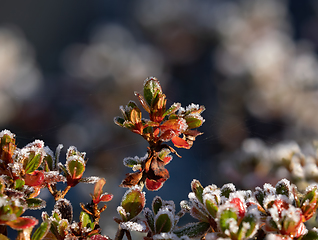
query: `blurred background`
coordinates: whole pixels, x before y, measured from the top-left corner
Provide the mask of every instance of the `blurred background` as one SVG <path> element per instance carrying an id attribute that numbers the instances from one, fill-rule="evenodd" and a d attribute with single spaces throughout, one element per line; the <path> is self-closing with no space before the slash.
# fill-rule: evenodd
<path id="1" fill-rule="evenodd" d="M 151 1 L 147 0 L 114 1 L 100 0 L 80 1 L 76 0 L 60 1 L 47 0 L 14 1 L 2 0 L 0 10 L 0 129 L 8 129 L 17 135 L 19 148 L 36 139 L 41 139 L 54 151 L 60 142 L 65 146 L 60 161 L 64 161 L 65 151 L 71 144 L 86 152 L 89 160 L 85 176 L 94 175 L 105 177 L 107 181 L 104 190 L 115 195 L 103 215 L 102 225 L 103 233 L 113 237 L 117 227 L 112 218 L 125 190 L 118 187 L 127 172 L 132 171 L 122 165 L 123 158 L 129 156 L 145 156 L 147 144 L 141 137 L 115 125 L 112 119 L 120 114 L 119 106 L 127 104 L 129 100 L 138 100 L 133 96 L 134 91 L 142 92 L 143 82 L 150 75 L 158 78 L 168 99 L 168 106 L 179 101 L 184 107 L 192 103 L 203 105 L 208 109 L 202 114 L 206 121 L 200 129 L 205 134 L 197 138 L 191 150 L 177 150 L 182 158 L 175 157 L 167 167 L 171 177 L 158 192 L 146 192 L 149 207 L 154 196 L 159 195 L 166 200 L 174 200 L 179 211 L 179 201 L 187 199 L 192 179 L 199 179 L 203 186 L 214 183 L 220 186 L 231 181 L 239 188 L 253 188 L 268 182 L 275 184 L 278 179 L 289 176 L 285 169 L 277 168 L 272 162 L 287 151 L 304 145 L 309 155 L 315 151 L 306 145 L 317 137 L 318 129 L 317 113 L 318 109 L 318 1 L 276 0 L 186 0 L 182 1 L 170 0 Z M 89 193 L 93 192 L 93 185 L 79 184 L 66 197 L 72 201 L 75 209 L 80 202 L 90 201 Z M 43 191 L 40 196 L 48 201 L 48 213 L 52 208 L 53 202 L 48 192 Z M 269 163 L 263 164 L 255 158 L 261 151 Z"/>

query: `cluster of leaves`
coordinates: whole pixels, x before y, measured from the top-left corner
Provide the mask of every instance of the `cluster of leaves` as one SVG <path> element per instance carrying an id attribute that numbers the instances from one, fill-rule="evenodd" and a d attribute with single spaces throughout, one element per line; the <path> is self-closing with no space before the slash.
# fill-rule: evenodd
<path id="1" fill-rule="evenodd" d="M 128 158 L 124 159 L 124 165 L 132 168 L 136 172 L 128 174 L 121 184 L 122 187 L 131 187 L 137 185 L 143 187 L 145 184 L 147 189 L 152 191 L 160 189 L 165 181 L 169 178 L 169 173 L 165 166 L 171 161 L 172 157 L 170 153 L 175 153 L 179 156 L 173 148 L 163 143 L 171 140 L 175 147 L 188 149 L 191 148 L 196 137 L 203 134 L 195 129 L 199 127 L 204 123 L 201 113 L 206 109 L 202 106 L 193 104 L 189 105 L 186 109 L 182 108 L 180 103 L 175 103 L 167 109 L 166 104 L 167 100 L 159 82 L 155 77 L 147 78 L 144 85 L 144 96 L 136 92 L 134 92 L 143 108 L 149 115 L 149 119 L 142 118 L 142 112 L 134 101 L 129 101 L 126 107 L 120 106 L 123 117 L 116 117 L 114 120 L 117 125 L 128 129 L 135 133 L 141 135 L 149 143 L 149 147 L 146 156 L 142 158 Z M 180 137 L 181 133 L 183 137 Z"/>
<path id="2" fill-rule="evenodd" d="M 203 106 L 192 104 L 185 109 L 178 102 L 166 109 L 166 98 L 157 79 L 150 78 L 145 80 L 143 96 L 138 93 L 136 95 L 145 111 L 149 114 L 149 119 L 141 118 L 142 114 L 136 103 L 130 101 L 126 107 L 120 107 L 123 117 L 115 117 L 115 123 L 140 135 L 150 144 L 144 157 L 128 157 L 124 159 L 124 166 L 131 167 L 134 172 L 127 174 L 120 186 L 129 188 L 124 195 L 117 209 L 119 216 L 113 219 L 119 225 L 115 240 L 121 240 L 125 236 L 130 240 L 134 231 L 144 233 L 143 240 L 173 240 L 177 239 L 232 240 L 264 239 L 271 240 L 309 240 L 318 239 L 318 230 L 314 229 L 308 230 L 305 223 L 312 219 L 318 209 L 318 184 L 311 184 L 302 192 L 298 191 L 297 187 L 285 179 L 278 182 L 275 187 L 267 183 L 262 188 L 258 187 L 254 190 L 237 190 L 231 182 L 219 188 L 215 184 L 203 187 L 198 180 L 192 180 L 191 191 L 188 196 L 189 200 L 180 201 L 181 210 L 177 212 L 173 201 L 166 201 L 157 196 L 152 200 L 151 209 L 146 207 L 146 193 L 142 191 L 144 186 L 151 191 L 160 189 L 169 177 L 169 172 L 165 167 L 172 159 L 171 153 L 178 155 L 174 148 L 165 143 L 171 140 L 174 147 L 190 149 L 197 136 L 203 134 L 195 129 L 205 122 L 201 115 L 204 110 Z M 105 178 L 91 177 L 83 177 L 87 162 L 85 154 L 72 146 L 67 151 L 65 164 L 58 162 L 62 145 L 58 146 L 55 154 L 38 139 L 19 150 L 15 144 L 15 135 L 5 129 L 0 135 L 0 239 L 6 239 L 6 226 L 18 230 L 18 239 L 30 239 L 34 240 L 49 239 L 55 240 L 74 239 L 108 240 L 112 238 L 102 235 L 99 223 L 101 213 L 106 209 L 106 204 L 99 208 L 98 204 L 112 200 L 112 195 L 102 191 L 106 182 Z M 65 197 L 68 191 L 80 182 L 95 183 L 91 203 L 80 204 L 82 210 L 78 221 L 73 221 L 73 206 Z M 47 188 L 55 200 L 55 206 L 50 216 L 46 211 L 42 212 L 42 223 L 33 233 L 33 228 L 39 221 L 33 217 L 21 216 L 28 209 L 37 209 L 45 207 L 45 202 L 37 196 L 43 188 Z M 179 221 L 187 212 L 197 221 L 178 227 Z M 58 190 L 56 185 L 60 182 L 67 184 L 64 190 Z"/>
<path id="3" fill-rule="evenodd" d="M 59 163 L 59 156 L 62 145 L 58 145 L 55 155 L 49 148 L 45 146 L 43 141 L 37 140 L 20 149 L 15 145 L 15 135 L 7 130 L 3 130 L 0 135 L 0 224 L 18 230 L 18 239 L 31 239 L 38 240 L 50 235 L 52 237 L 48 239 L 63 239 L 66 237 L 101 236 L 98 224 L 99 214 L 106 209 L 106 206 L 100 209 L 96 206 L 100 202 L 106 202 L 112 200 L 112 194 L 102 193 L 102 187 L 106 181 L 97 177 L 82 177 L 86 167 L 85 152 L 80 152 L 72 145 L 67 151 L 65 164 Z M 72 187 L 76 186 L 79 182 L 92 183 L 96 183 L 92 203 L 82 207 L 83 212 L 79 223 L 72 222 L 73 216 L 72 206 L 70 202 L 64 198 L 67 193 Z M 43 222 L 32 235 L 32 231 L 38 220 L 33 217 L 27 216 L 21 216 L 27 209 L 38 209 L 46 207 L 45 201 L 38 197 L 42 188 L 48 188 L 56 202 L 51 218 L 44 211 L 42 215 Z M 6 239 L 7 230 L 5 226 L 0 229 L 0 235 L 1 239 Z M 57 190 L 57 184 L 61 182 L 66 184 L 65 190 Z M 91 212 L 86 209 L 94 209 Z"/>

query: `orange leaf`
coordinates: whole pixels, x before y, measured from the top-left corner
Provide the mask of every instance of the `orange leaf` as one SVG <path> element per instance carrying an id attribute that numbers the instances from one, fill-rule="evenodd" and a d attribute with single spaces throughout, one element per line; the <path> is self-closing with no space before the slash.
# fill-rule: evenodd
<path id="1" fill-rule="evenodd" d="M 185 140 L 177 136 L 173 136 L 171 140 L 176 147 L 181 148 L 190 149 L 191 145 Z"/>

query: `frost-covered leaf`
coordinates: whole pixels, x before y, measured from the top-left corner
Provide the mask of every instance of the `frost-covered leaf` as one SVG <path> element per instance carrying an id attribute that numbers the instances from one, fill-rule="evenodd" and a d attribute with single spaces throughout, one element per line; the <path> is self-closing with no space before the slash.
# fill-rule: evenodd
<path id="1" fill-rule="evenodd" d="M 206 208 L 213 218 L 215 218 L 217 214 L 218 210 L 218 206 L 215 201 L 210 198 L 205 198 L 205 202 L 204 203 Z"/>
<path id="2" fill-rule="evenodd" d="M 49 221 L 44 221 L 44 223 L 43 221 L 39 227 L 38 227 L 34 233 L 31 238 L 31 240 L 40 240 L 44 238 L 48 232 L 50 228 L 51 224 L 51 222 Z"/>
<path id="3" fill-rule="evenodd" d="M 149 77 L 151 78 L 146 79 L 144 86 L 144 97 L 149 106 L 153 106 L 152 105 L 154 98 L 156 98 L 158 94 L 162 94 L 162 90 L 159 82 L 156 78 L 152 77 Z"/>
<path id="4" fill-rule="evenodd" d="M 228 230 L 231 232 L 235 232 L 235 230 L 232 228 L 236 228 L 237 226 L 237 221 L 238 217 L 235 211 L 235 210 L 228 208 L 223 208 L 219 214 L 219 218 L 218 218 L 221 230 L 224 232 L 227 230 Z M 236 229 L 237 232 L 238 229 Z"/>
<path id="5" fill-rule="evenodd" d="M 36 218 L 32 217 L 28 216 L 30 217 L 18 217 L 16 220 L 7 222 L 6 224 L 10 226 L 12 228 L 16 230 L 20 230 L 27 229 L 27 228 L 35 226 L 37 223 L 38 225 L 38 220 Z"/>
<path id="6" fill-rule="evenodd" d="M 93 229 L 94 225 L 91 215 L 90 215 L 87 213 L 83 211 L 80 214 L 80 218 L 79 216 L 80 222 L 81 222 L 83 227 L 91 227 L 89 228 Z"/>
<path id="7" fill-rule="evenodd" d="M 60 214 L 62 219 L 67 219 L 69 223 L 71 223 L 73 218 L 73 208 L 70 201 L 66 199 L 59 199 L 55 204 L 54 209 L 58 210 L 58 211 Z"/>
<path id="8" fill-rule="evenodd" d="M 123 163 L 125 166 L 133 168 L 131 167 L 134 167 L 136 165 L 140 164 L 143 161 L 137 156 L 133 157 L 128 157 L 124 158 Z"/>
<path id="9" fill-rule="evenodd" d="M 33 173 L 27 174 L 25 176 L 25 184 L 29 186 L 40 186 L 43 182 L 45 178 L 44 173 L 41 171 L 36 170 L 32 172 Z"/>
<path id="10" fill-rule="evenodd" d="M 202 117 L 199 115 L 189 115 L 185 117 L 186 122 L 188 126 L 188 129 L 191 129 L 200 127 L 203 123 L 204 122 Z"/>
<path id="11" fill-rule="evenodd" d="M 154 221 L 154 215 L 152 211 L 148 208 L 145 208 L 144 211 L 144 215 L 146 219 L 147 223 L 150 228 L 152 232 L 155 232 Z"/>
<path id="12" fill-rule="evenodd" d="M 121 205 L 125 210 L 128 216 L 128 220 L 132 219 L 138 215 L 141 212 L 145 205 L 146 200 L 145 197 L 145 193 L 141 191 L 138 187 L 132 187 L 127 191 L 123 197 L 121 204 Z"/>
<path id="13" fill-rule="evenodd" d="M 194 193 L 195 193 L 195 195 L 200 202 L 203 203 L 203 189 L 204 189 L 201 184 L 198 180 L 194 179 L 191 183 L 191 188 Z"/>
<path id="14" fill-rule="evenodd" d="M 82 176 L 85 170 L 85 164 L 84 160 L 80 157 L 76 156 L 72 157 L 69 157 L 67 161 L 66 162 L 66 168 L 70 177 L 73 179 L 80 179 Z"/>
<path id="15" fill-rule="evenodd" d="M 145 222 L 144 222 L 140 220 L 136 220 L 138 221 L 133 221 L 121 222 L 120 225 L 121 228 L 129 231 L 146 232 L 148 230 L 146 225 Z"/>
<path id="16" fill-rule="evenodd" d="M 160 196 L 156 196 L 153 200 L 152 205 L 152 207 L 154 214 L 157 214 L 161 207 L 162 207 L 163 203 L 163 202 Z"/>
<path id="17" fill-rule="evenodd" d="M 181 106 L 181 104 L 179 103 L 174 103 L 163 115 L 164 118 L 167 114 L 168 115 L 174 113 L 179 110 L 179 109 Z"/>
<path id="18" fill-rule="evenodd" d="M 276 189 L 276 194 L 281 194 L 286 196 L 289 197 L 290 189 L 290 182 L 288 180 L 284 179 L 281 180 L 277 183 L 275 187 Z"/>
<path id="19" fill-rule="evenodd" d="M 145 185 L 148 190 L 152 191 L 156 191 L 160 189 L 163 185 L 164 182 L 162 181 L 156 181 L 152 179 L 147 178 L 145 181 Z"/>
<path id="20" fill-rule="evenodd" d="M 171 140 L 175 147 L 189 149 L 191 148 L 191 145 L 185 140 L 177 136 L 175 136 L 171 138 Z"/>
<path id="21" fill-rule="evenodd" d="M 68 223 L 67 219 L 63 219 L 59 222 L 58 227 L 58 229 L 57 227 L 59 235 L 63 237 L 64 240 L 64 236 L 65 237 L 67 233 L 67 229 L 69 228 L 69 221 Z"/>
<path id="22" fill-rule="evenodd" d="M 227 197 L 225 198 L 229 198 L 229 196 L 231 192 L 235 192 L 236 190 L 236 189 L 234 185 L 235 184 L 230 183 L 223 185 L 223 187 L 221 189 L 221 195 Z"/>
<path id="23" fill-rule="evenodd" d="M 41 153 L 37 154 L 33 157 L 30 159 L 29 160 L 26 164 L 25 170 L 26 174 L 29 174 L 36 170 L 41 164 L 42 163 L 42 159 L 43 159 L 41 154 L 39 154 Z"/>
<path id="24" fill-rule="evenodd" d="M 40 209 L 45 207 L 46 206 L 46 202 L 43 200 L 39 198 L 28 198 L 27 200 L 26 198 L 26 202 L 27 204 L 29 209 Z"/>
<path id="25" fill-rule="evenodd" d="M 90 240 L 109 240 L 111 239 L 106 236 L 102 236 L 104 235 L 96 234 L 98 235 L 94 235 L 90 237 Z"/>
<path id="26" fill-rule="evenodd" d="M 117 124 L 119 126 L 123 127 L 123 125 L 125 121 L 126 120 L 120 117 L 115 117 L 114 120 L 115 124 Z"/>
<path id="27" fill-rule="evenodd" d="M 172 218 L 171 214 L 167 213 L 158 213 L 158 214 L 155 219 L 155 232 L 157 233 L 166 232 L 170 232 L 172 229 L 174 219 Z"/>
<path id="28" fill-rule="evenodd" d="M 197 222 L 193 223 L 190 223 L 173 231 L 178 237 L 187 236 L 190 238 L 197 238 L 202 236 L 207 232 L 210 227 L 210 224 L 205 222 Z"/>
<path id="29" fill-rule="evenodd" d="M 257 218 L 256 214 L 246 214 L 243 219 L 239 226 L 238 235 L 239 239 L 243 239 L 250 238 L 255 234 L 258 228 L 258 216 Z"/>
<path id="30" fill-rule="evenodd" d="M 103 191 L 102 190 L 103 186 L 105 185 L 106 181 L 104 178 L 100 178 L 96 184 L 95 183 L 94 190 L 94 196 L 93 194 L 94 199 L 99 199 Z"/>

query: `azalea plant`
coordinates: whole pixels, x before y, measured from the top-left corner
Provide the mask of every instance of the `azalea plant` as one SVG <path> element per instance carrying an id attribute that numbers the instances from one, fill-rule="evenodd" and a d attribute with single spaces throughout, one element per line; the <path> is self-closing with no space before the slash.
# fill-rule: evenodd
<path id="1" fill-rule="evenodd" d="M 119 186 L 128 189 L 117 208 L 118 216 L 113 219 L 119 225 L 115 237 L 107 236 L 102 230 L 99 222 L 101 214 L 107 209 L 107 205 L 102 203 L 112 201 L 113 195 L 103 191 L 106 179 L 94 176 L 82 177 L 88 161 L 85 153 L 72 146 L 67 150 L 65 163 L 60 162 L 60 152 L 63 146 L 59 145 L 54 153 L 40 140 L 36 140 L 22 148 L 16 146 L 14 134 L 7 130 L 3 130 L 0 135 L 0 239 L 8 239 L 7 227 L 17 230 L 17 239 L 29 239 L 36 240 L 45 239 L 60 240 L 65 239 L 120 240 L 125 238 L 131 240 L 133 231 L 144 233 L 143 240 L 175 239 L 238 240 L 252 239 L 285 240 L 291 239 L 304 240 L 318 239 L 318 231 L 314 228 L 309 230 L 305 223 L 315 216 L 318 205 L 318 184 L 314 183 L 307 186 L 305 191 L 300 192 L 297 187 L 286 179 L 282 179 L 274 186 L 267 183 L 253 190 L 239 190 L 231 183 L 218 187 L 213 184 L 203 187 L 198 179 L 190 183 L 191 189 L 187 199 L 180 202 L 180 211 L 176 211 L 175 203 L 157 196 L 153 199 L 150 208 L 146 207 L 146 194 L 144 187 L 149 191 L 156 191 L 163 187 L 164 182 L 170 178 L 166 166 L 172 159 L 173 154 L 180 157 L 175 148 L 190 149 L 198 135 L 203 134 L 196 129 L 204 123 L 201 113 L 206 109 L 201 105 L 191 104 L 184 109 L 179 102 L 167 107 L 166 97 L 158 80 L 152 76 L 145 81 L 143 94 L 134 93 L 148 118 L 142 117 L 142 111 L 135 102 L 131 101 L 124 107 L 119 107 L 123 116 L 114 118 L 116 124 L 141 136 L 149 143 L 144 157 L 128 157 L 123 160 L 124 165 L 131 168 L 133 172 L 127 174 Z M 73 219 L 73 206 L 67 198 L 67 194 L 71 188 L 83 182 L 95 184 L 91 194 L 91 203 L 80 203 L 81 210 L 78 221 Z M 43 188 L 47 188 L 56 202 L 52 214 L 42 211 L 42 221 L 31 216 L 23 216 L 27 209 L 41 209 L 46 207 L 46 202 L 38 197 Z M 179 226 L 179 220 L 186 214 L 190 214 L 194 221 L 183 226 Z M 61 183 L 66 187 L 60 189 Z"/>

